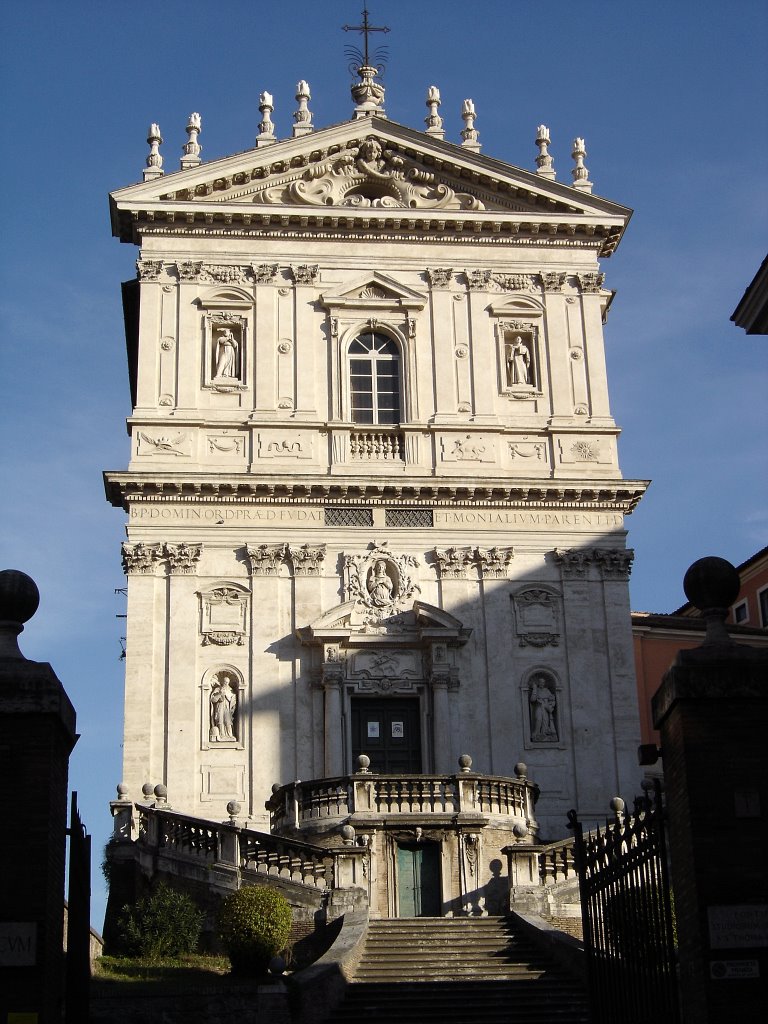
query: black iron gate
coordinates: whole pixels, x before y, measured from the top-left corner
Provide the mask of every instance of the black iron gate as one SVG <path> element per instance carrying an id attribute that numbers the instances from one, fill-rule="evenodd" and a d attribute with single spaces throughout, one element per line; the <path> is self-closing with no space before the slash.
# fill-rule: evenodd
<path id="1" fill-rule="evenodd" d="M 649 1024 L 679 1024 L 671 889 L 668 878 L 660 785 L 656 783 L 652 796 L 637 798 L 633 814 L 625 814 L 623 801 L 615 800 L 616 817 L 604 827 L 586 834 L 573 809 L 567 818 L 575 836 L 575 856 L 579 878 L 585 951 L 587 955 L 592 1024 Z"/>
<path id="2" fill-rule="evenodd" d="M 88 1019 L 90 976 L 90 894 L 91 838 L 87 833 L 80 817 L 77 805 L 77 792 L 71 794 L 71 807 L 69 833 L 69 875 L 68 892 L 65 1024 L 81 1024 Z"/>

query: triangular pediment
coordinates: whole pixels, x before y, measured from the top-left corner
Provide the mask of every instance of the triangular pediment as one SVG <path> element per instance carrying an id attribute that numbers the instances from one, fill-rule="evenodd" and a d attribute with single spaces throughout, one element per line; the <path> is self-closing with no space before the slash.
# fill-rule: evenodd
<path id="1" fill-rule="evenodd" d="M 351 307 L 358 309 L 388 307 L 422 308 L 426 303 L 426 296 L 414 290 L 405 287 L 387 275 L 378 271 L 365 274 L 351 285 L 337 292 L 323 293 L 321 297 L 322 304 L 329 309 L 340 309 Z"/>
<path id="2" fill-rule="evenodd" d="M 160 219 L 182 226 L 200 220 L 209 224 L 266 223 L 276 217 L 312 230 L 320 217 L 372 218 L 362 226 L 379 230 L 397 220 L 396 228 L 419 218 L 431 217 L 431 230 L 442 230 L 442 217 L 451 217 L 452 230 L 461 221 L 484 223 L 495 232 L 503 221 L 542 225 L 547 232 L 575 233 L 580 221 L 589 220 L 600 236 L 621 231 L 630 215 L 629 209 L 572 187 L 376 116 L 339 124 L 310 134 L 280 141 L 124 188 L 111 194 L 115 234 L 136 240 L 134 225 L 145 217 L 153 223 Z"/>
<path id="3" fill-rule="evenodd" d="M 381 622 L 375 628 L 357 616 L 359 609 L 355 601 L 346 601 L 327 611 L 312 623 L 297 629 L 297 635 L 303 644 L 339 643 L 362 646 L 388 644 L 410 645 L 438 641 L 463 646 L 471 636 L 472 630 L 464 626 L 461 621 L 442 609 L 417 599 L 411 608 Z"/>

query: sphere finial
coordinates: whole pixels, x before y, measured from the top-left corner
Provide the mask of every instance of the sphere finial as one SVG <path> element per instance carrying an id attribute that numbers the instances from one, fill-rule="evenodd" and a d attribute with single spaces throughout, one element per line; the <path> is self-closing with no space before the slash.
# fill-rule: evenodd
<path id="1" fill-rule="evenodd" d="M 23 631 L 24 625 L 35 613 L 39 605 L 40 596 L 37 586 L 32 578 L 19 570 L 7 569 L 0 572 L 0 657 L 27 660 L 18 647 L 17 637 Z"/>
<path id="2" fill-rule="evenodd" d="M 685 593 L 691 603 L 700 610 L 707 626 L 705 644 L 731 644 L 732 642 L 725 627 L 725 621 L 729 608 L 737 598 L 741 587 L 741 582 L 737 571 L 733 565 L 725 559 L 715 556 L 706 556 L 693 563 L 686 572 L 683 583 Z"/>

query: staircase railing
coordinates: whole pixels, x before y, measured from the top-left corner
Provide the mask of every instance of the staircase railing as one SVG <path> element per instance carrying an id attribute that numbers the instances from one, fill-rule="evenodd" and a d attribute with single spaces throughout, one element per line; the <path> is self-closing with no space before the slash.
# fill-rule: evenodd
<path id="1" fill-rule="evenodd" d="M 234 818 L 229 822 L 218 823 L 196 818 L 157 804 L 134 804 L 128 800 L 112 803 L 116 841 L 120 844 L 133 843 L 139 859 L 156 867 L 160 860 L 183 862 L 189 867 L 195 864 L 208 871 L 215 866 L 220 880 L 229 875 L 233 879 L 231 887 L 236 888 L 243 873 L 262 875 L 323 891 L 367 887 L 369 850 L 355 844 L 354 839 L 348 839 L 338 848 L 326 848 L 240 826 Z"/>

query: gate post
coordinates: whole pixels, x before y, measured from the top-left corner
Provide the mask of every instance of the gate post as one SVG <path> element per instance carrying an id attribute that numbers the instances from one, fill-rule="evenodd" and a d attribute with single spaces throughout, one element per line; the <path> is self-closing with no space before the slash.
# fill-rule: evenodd
<path id="1" fill-rule="evenodd" d="M 30 661 L 20 652 L 16 638 L 37 609 L 40 597 L 35 583 L 22 572 L 7 570 L 0 572 L 0 748 L 2 784 L 0 808 L 3 824 L 3 841 L 0 845 L 0 876 L 3 880 L 3 903 L 0 912 L 0 1020 L 6 1021 L 10 1014 L 26 1015 L 40 1024 L 58 1024 L 61 1020 L 63 989 L 63 931 L 68 768 L 69 757 L 77 738 L 75 710 L 50 664 Z"/>
<path id="2" fill-rule="evenodd" d="M 682 1020 L 706 1024 L 729 1020 L 744 1024 L 762 1022 L 768 1001 L 768 763 L 765 753 L 768 730 L 768 651 L 735 644 L 725 631 L 724 620 L 741 587 L 734 566 L 720 558 L 703 558 L 691 566 L 684 579 L 685 593 L 707 621 L 707 636 L 701 647 L 679 652 L 652 701 L 654 726 L 660 731 L 669 826 L 669 846 L 679 950 Z"/>

